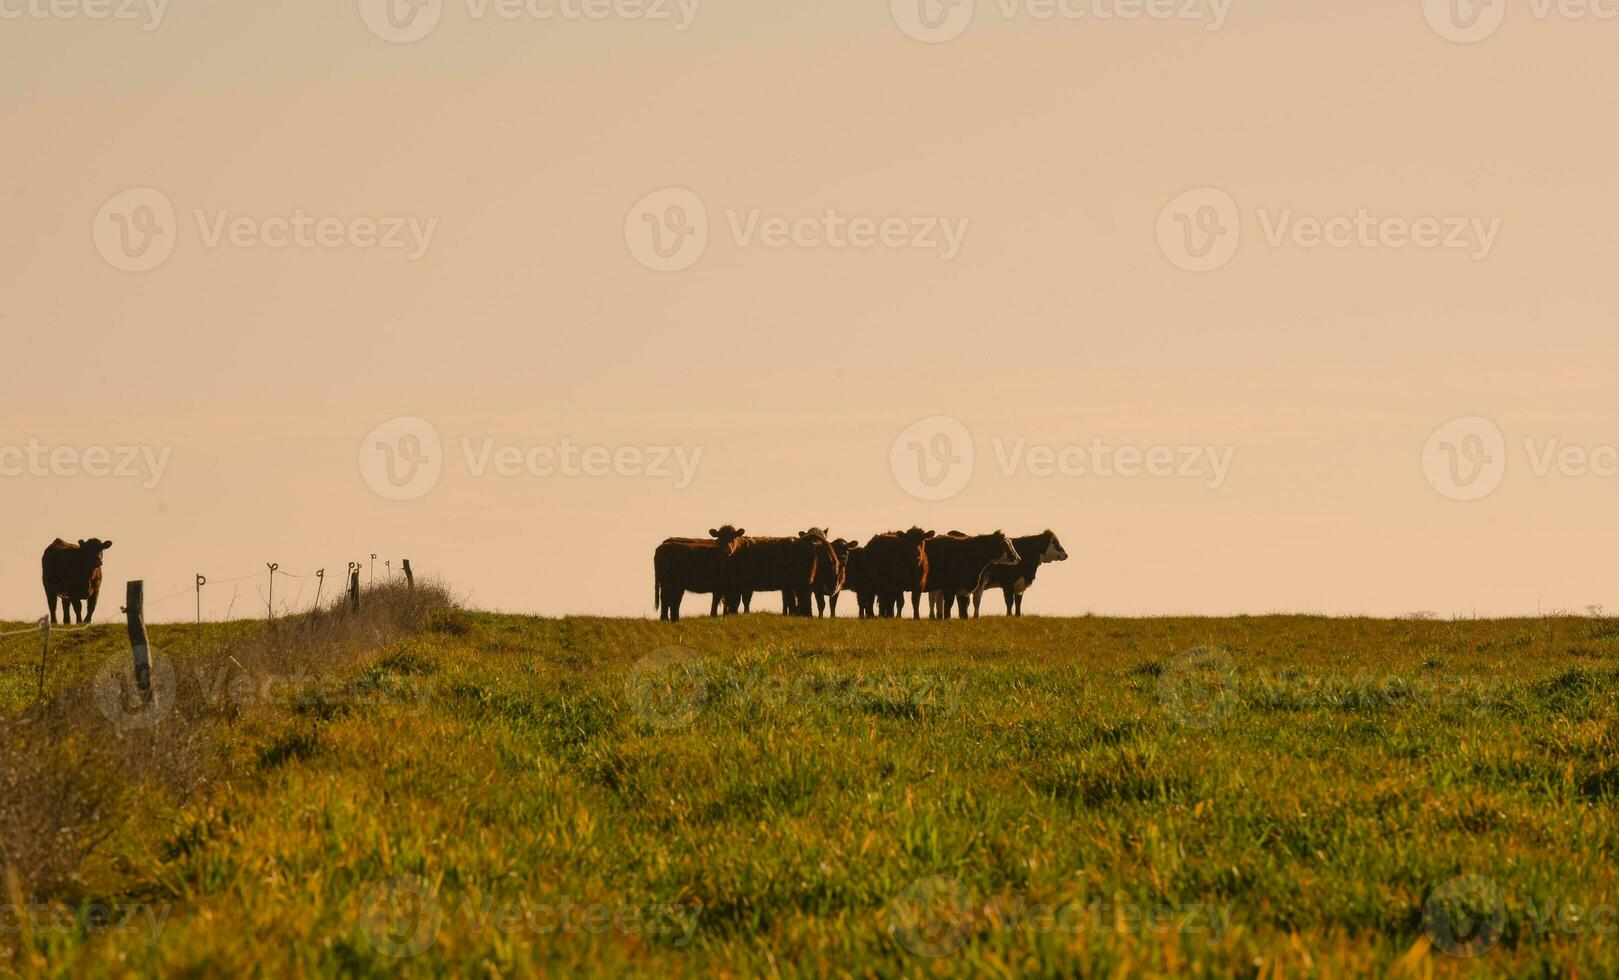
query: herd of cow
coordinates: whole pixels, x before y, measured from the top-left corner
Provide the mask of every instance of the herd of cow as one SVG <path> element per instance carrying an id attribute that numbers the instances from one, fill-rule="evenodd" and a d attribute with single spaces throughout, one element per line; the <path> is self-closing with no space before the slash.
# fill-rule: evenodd
<path id="1" fill-rule="evenodd" d="M 876 535 L 866 542 L 830 538 L 826 528 L 812 528 L 792 537 L 748 537 L 745 531 L 728 525 L 709 531 L 709 538 L 668 538 L 655 550 L 655 603 L 663 620 L 679 621 L 682 601 L 687 592 L 710 595 L 712 615 L 750 611 L 754 593 L 781 592 L 784 615 L 811 616 L 812 597 L 817 614 L 836 616 L 838 596 L 845 591 L 855 594 L 861 618 L 902 616 L 905 596 L 910 595 L 913 617 L 920 619 L 920 596 L 929 595 L 930 619 L 950 619 L 953 604 L 966 619 L 969 601 L 976 619 L 985 589 L 1001 589 L 1009 615 L 1022 615 L 1022 594 L 1033 584 L 1039 565 L 1068 558 L 1054 531 L 1010 539 L 1000 531 L 972 536 L 955 531 L 942 535 L 919 528 Z"/>

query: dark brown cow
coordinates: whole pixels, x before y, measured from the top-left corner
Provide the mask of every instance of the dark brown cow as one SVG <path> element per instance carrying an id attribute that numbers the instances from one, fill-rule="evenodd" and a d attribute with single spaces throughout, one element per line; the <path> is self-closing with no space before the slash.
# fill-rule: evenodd
<path id="1" fill-rule="evenodd" d="M 907 531 L 897 531 L 874 536 L 862 550 L 857 579 L 860 584 L 850 588 L 856 592 L 864 615 L 868 606 L 886 618 L 902 615 L 905 592 L 914 592 L 913 615 L 919 618 L 919 591 L 926 587 L 929 572 L 925 542 L 934 536 L 933 532 L 914 527 Z"/>
<path id="2" fill-rule="evenodd" d="M 660 620 L 679 622 L 681 604 L 686 591 L 712 595 L 711 615 L 717 615 L 724 596 L 722 573 L 722 559 L 746 532 L 727 525 L 719 529 L 711 529 L 709 538 L 669 538 L 655 550 L 655 605 L 660 609 Z"/>
<path id="3" fill-rule="evenodd" d="M 44 552 L 42 558 L 42 576 L 52 624 L 57 624 L 57 598 L 61 599 L 63 624 L 92 622 L 102 580 L 103 553 L 112 547 L 113 542 L 97 539 L 79 540 L 76 545 L 57 538 Z M 87 612 L 80 604 L 87 603 Z"/>
<path id="4" fill-rule="evenodd" d="M 958 598 L 962 599 L 961 615 L 966 616 L 966 598 L 977 589 L 988 567 L 994 564 L 1015 563 L 1021 560 L 1018 551 L 1003 532 L 998 531 L 990 534 L 970 536 L 957 532 L 927 540 L 928 578 L 925 586 L 930 598 L 930 618 L 949 620 L 951 616 L 951 606 Z"/>
<path id="5" fill-rule="evenodd" d="M 860 543 L 839 538 L 831 542 L 832 550 L 835 561 L 835 568 L 828 568 L 822 563 L 818 563 L 814 592 L 818 616 L 825 616 L 830 605 L 830 618 L 835 618 L 838 599 L 846 584 L 849 555 Z"/>
<path id="6" fill-rule="evenodd" d="M 978 619 L 983 593 L 990 588 L 998 588 L 1003 592 L 1008 616 L 1020 616 L 1023 594 L 1034 581 L 1040 564 L 1067 560 L 1068 556 L 1054 532 L 1048 529 L 1040 534 L 1015 538 L 1012 543 L 1020 555 L 1020 561 L 1012 565 L 992 564 L 986 570 L 978 588 L 974 592 L 972 598 L 973 616 Z"/>
<path id="7" fill-rule="evenodd" d="M 730 555 L 722 560 L 722 574 L 727 595 L 727 613 L 735 613 L 745 598 L 751 602 L 751 593 L 779 591 L 783 594 L 784 613 L 797 616 L 811 616 L 811 596 L 819 567 L 824 563 L 835 570 L 836 560 L 829 541 L 819 529 L 813 529 L 792 537 L 743 537 L 738 539 Z"/>

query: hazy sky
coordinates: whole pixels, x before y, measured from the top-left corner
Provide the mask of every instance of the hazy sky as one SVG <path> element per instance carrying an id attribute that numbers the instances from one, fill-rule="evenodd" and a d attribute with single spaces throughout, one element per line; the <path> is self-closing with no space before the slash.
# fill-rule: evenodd
<path id="1" fill-rule="evenodd" d="M 264 568 L 341 577 L 348 560 L 409 557 L 484 608 L 653 616 L 651 552 L 657 540 L 730 522 L 764 534 L 818 525 L 858 538 L 900 526 L 1059 533 L 1072 559 L 1044 572 L 1025 609 L 1045 613 L 1523 613 L 1619 602 L 1612 517 L 1619 494 L 1619 388 L 1614 381 L 1619 149 L 1619 6 L 1512 4 L 985 0 L 951 8 L 891 2 L 448 0 L 387 10 L 354 0 L 260 4 L 190 0 L 0 0 L 0 253 L 4 378 L 0 385 L 0 617 L 41 614 L 38 555 L 52 537 L 108 537 L 107 590 L 142 577 L 154 599 Z M 262 612 L 262 577 L 205 590 L 205 615 Z M 151 610 L 154 620 L 194 614 L 185 594 Z M 286 580 L 276 596 L 308 605 L 315 586 Z"/>

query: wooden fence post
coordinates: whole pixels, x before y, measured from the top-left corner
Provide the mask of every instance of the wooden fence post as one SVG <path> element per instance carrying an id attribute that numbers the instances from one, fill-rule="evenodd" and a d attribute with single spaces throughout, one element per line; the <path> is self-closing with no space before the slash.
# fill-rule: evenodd
<path id="1" fill-rule="evenodd" d="M 39 625 L 44 635 L 44 643 L 39 674 L 39 698 L 43 700 L 45 693 L 45 685 L 46 665 L 50 644 L 51 622 L 49 616 L 41 618 Z"/>
<path id="2" fill-rule="evenodd" d="M 279 567 L 278 563 L 266 563 L 269 570 L 269 595 L 267 603 L 268 609 L 268 622 L 273 626 L 274 618 L 273 598 L 274 576 Z"/>
<path id="3" fill-rule="evenodd" d="M 358 613 L 360 609 L 360 572 L 361 566 L 357 563 L 350 563 L 350 590 L 351 612 Z"/>
<path id="4" fill-rule="evenodd" d="M 378 556 L 374 552 L 370 556 L 369 584 L 374 585 L 374 569 L 375 561 Z"/>
<path id="5" fill-rule="evenodd" d="M 127 615 L 128 634 L 133 654 L 136 681 L 144 700 L 151 702 L 151 667 L 149 647 L 144 620 L 144 583 L 140 580 L 127 582 L 125 611 Z"/>
<path id="6" fill-rule="evenodd" d="M 413 572 L 410 559 L 407 558 L 402 560 L 402 569 L 407 582 L 407 589 L 413 592 L 414 584 Z"/>
<path id="7" fill-rule="evenodd" d="M 315 609 L 318 613 L 320 609 L 320 603 L 324 582 L 324 568 L 318 570 L 316 574 L 317 580 L 317 596 L 315 602 Z"/>
<path id="8" fill-rule="evenodd" d="M 207 584 L 205 576 L 200 573 L 196 573 L 196 624 L 200 631 L 201 615 L 201 588 Z"/>

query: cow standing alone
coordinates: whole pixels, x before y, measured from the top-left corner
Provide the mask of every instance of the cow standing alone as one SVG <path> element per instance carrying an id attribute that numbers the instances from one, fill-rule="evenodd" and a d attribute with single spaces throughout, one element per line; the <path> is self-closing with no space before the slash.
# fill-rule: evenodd
<path id="1" fill-rule="evenodd" d="M 102 580 L 103 553 L 112 547 L 112 542 L 98 539 L 79 540 L 75 545 L 57 538 L 44 552 L 42 558 L 42 576 L 52 624 L 57 624 L 57 598 L 61 599 L 63 624 L 92 622 Z"/>

